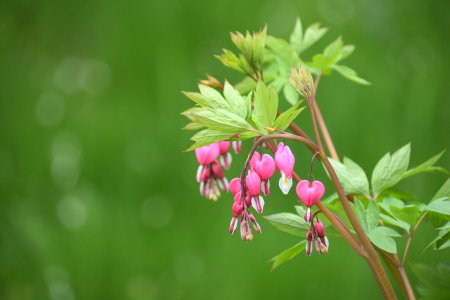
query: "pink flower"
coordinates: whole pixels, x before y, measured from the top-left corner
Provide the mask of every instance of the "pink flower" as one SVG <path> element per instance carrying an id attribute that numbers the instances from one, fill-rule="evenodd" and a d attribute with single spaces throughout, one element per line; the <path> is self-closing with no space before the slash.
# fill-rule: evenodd
<path id="1" fill-rule="evenodd" d="M 295 158 L 292 153 L 289 147 L 284 145 L 281 141 L 278 145 L 277 150 L 275 154 L 275 163 L 279 171 L 282 175 L 280 179 L 279 184 L 280 188 L 284 194 L 287 194 L 292 186 L 292 178 L 293 170 L 295 162 Z"/>
<path id="2" fill-rule="evenodd" d="M 229 184 L 217 159 L 221 153 L 221 151 L 225 151 L 226 143 L 221 148 L 220 142 L 195 149 L 197 159 L 200 164 L 198 169 L 196 178 L 199 183 L 200 181 L 200 193 L 211 200 L 216 201 L 220 195 L 219 186 L 223 191 L 227 192 L 229 188 Z M 228 143 L 228 149 L 229 147 L 229 141 Z"/>
<path id="3" fill-rule="evenodd" d="M 273 159 L 270 155 L 266 154 L 261 155 L 255 151 L 250 161 L 250 165 L 252 169 L 258 174 L 262 182 L 261 185 L 261 189 L 265 196 L 270 195 L 270 185 L 268 180 L 272 177 L 275 171 L 275 163 Z"/>
<path id="4" fill-rule="evenodd" d="M 201 165 L 207 165 L 212 163 L 218 157 L 220 153 L 220 149 L 218 143 L 214 143 L 209 145 L 195 149 L 196 156 L 198 161 Z"/>
<path id="5" fill-rule="evenodd" d="M 307 233 L 306 238 L 306 244 L 307 242 L 306 249 L 306 255 L 309 256 L 311 255 L 312 251 L 313 232 L 310 229 Z"/>
<path id="6" fill-rule="evenodd" d="M 324 195 L 325 189 L 324 185 L 319 181 L 314 181 L 311 183 L 307 180 L 302 180 L 297 184 L 296 188 L 296 192 L 301 201 L 307 206 L 306 214 L 304 218 L 306 222 L 311 222 L 311 206 L 315 205 L 322 197 Z"/>
<path id="7" fill-rule="evenodd" d="M 235 195 L 240 192 L 241 192 L 241 182 L 240 178 L 234 178 L 230 181 L 229 186 L 229 188 L 232 194 Z"/>
<path id="8" fill-rule="evenodd" d="M 251 197 L 252 205 L 258 213 L 262 213 L 264 205 L 264 199 L 260 196 L 261 180 L 256 172 L 251 169 L 250 169 L 246 178 L 246 186 L 248 193 Z"/>
<path id="9" fill-rule="evenodd" d="M 319 220 L 318 219 L 315 225 L 315 229 L 317 233 L 317 235 L 320 240 L 322 245 L 321 246 L 322 250 L 324 247 L 322 246 L 325 246 L 326 250 L 325 252 L 327 252 L 329 247 L 329 242 L 326 236 L 325 237 L 324 227 L 323 223 Z"/>
<path id="10" fill-rule="evenodd" d="M 229 153 L 230 143 L 229 141 L 222 141 L 218 143 L 220 151 L 220 155 L 219 159 L 222 166 L 224 166 L 224 168 L 228 170 L 230 167 L 232 160 L 231 154 Z"/>

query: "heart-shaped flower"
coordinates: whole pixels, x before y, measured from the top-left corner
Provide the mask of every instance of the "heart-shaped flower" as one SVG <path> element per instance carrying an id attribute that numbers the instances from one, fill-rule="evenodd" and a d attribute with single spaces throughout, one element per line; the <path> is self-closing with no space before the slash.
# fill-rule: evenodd
<path id="1" fill-rule="evenodd" d="M 310 207 L 316 204 L 322 197 L 324 195 L 325 189 L 324 185 L 319 181 L 314 181 L 311 183 L 307 180 L 303 180 L 298 183 L 296 188 L 296 192 L 301 201 L 308 207 Z"/>

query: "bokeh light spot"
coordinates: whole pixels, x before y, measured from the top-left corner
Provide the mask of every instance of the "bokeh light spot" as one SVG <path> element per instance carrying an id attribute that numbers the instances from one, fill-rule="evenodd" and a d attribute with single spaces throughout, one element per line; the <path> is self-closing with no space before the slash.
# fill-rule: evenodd
<path id="1" fill-rule="evenodd" d="M 77 229 L 84 225 L 87 219 L 87 209 L 85 205 L 78 197 L 74 196 L 67 196 L 61 200 L 58 205 L 57 210 L 57 214 L 60 220 L 65 227 L 69 229 Z"/>
<path id="2" fill-rule="evenodd" d="M 167 225 L 171 221 L 173 213 L 172 208 L 169 203 L 165 200 L 161 198 L 157 197 L 153 197 L 144 201 L 141 208 L 140 213 L 141 220 L 147 227 L 158 229 L 163 227 Z"/>
<path id="3" fill-rule="evenodd" d="M 59 124 L 62 120 L 64 116 L 65 112 L 65 102 L 63 98 L 59 95 L 55 93 L 44 93 L 39 99 L 36 106 L 36 112 L 35 110 L 37 120 L 39 124 L 45 127 L 53 127 Z"/>

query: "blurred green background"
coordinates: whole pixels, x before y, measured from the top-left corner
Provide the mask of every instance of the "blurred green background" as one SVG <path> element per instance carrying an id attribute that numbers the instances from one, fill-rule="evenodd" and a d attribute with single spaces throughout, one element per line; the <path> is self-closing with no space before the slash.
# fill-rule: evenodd
<path id="1" fill-rule="evenodd" d="M 220 54 L 222 48 L 235 49 L 229 38 L 229 31 L 258 30 L 267 23 L 269 34 L 288 39 L 297 16 L 301 16 L 304 27 L 318 21 L 331 29 L 320 42 L 305 53 L 308 60 L 341 34 L 346 44 L 357 44 L 356 52 L 344 62 L 373 84 L 369 87 L 357 85 L 336 74 L 322 78 L 318 99 L 340 155 L 346 155 L 361 165 L 369 174 L 382 155 L 412 141 L 411 167 L 417 165 L 450 145 L 448 53 L 450 22 L 450 1 L 361 1 L 339 0 L 300 1 L 180 1 L 16 1 L 0 2 L 0 299 L 235 299 L 380 299 L 381 295 L 368 267 L 343 241 L 332 239 L 329 255 L 299 256 L 271 273 L 269 259 L 298 242 L 298 238 L 276 230 L 259 216 L 263 232 L 250 243 L 242 243 L 239 236 L 226 233 L 231 217 L 231 195 L 225 195 L 215 204 L 200 196 L 195 178 L 197 163 L 193 153 L 182 153 L 189 145 L 192 132 L 180 131 L 188 120 L 178 114 L 192 105 L 179 91 L 197 91 L 196 82 L 208 73 L 236 84 L 242 76 L 223 66 L 213 55 Z M 448 258 L 448 251 L 419 253 L 437 235 L 428 223 L 423 225 L 413 243 L 409 257 L 411 261 L 434 264 Z M 400 185 L 427 203 L 446 179 L 443 174 L 419 174 Z M 286 211 L 294 212 L 295 194 L 283 197 L 278 190 L 266 200 L 265 215 Z M 308 174 L 310 154 L 299 145 L 292 145 L 297 156 L 296 171 L 302 176 Z M 234 157 L 232 168 L 226 175 L 230 179 L 237 176 L 251 144 L 245 143 L 243 154 Z M 302 113 L 298 122 L 310 132 L 308 113 Z M 450 167 L 450 156 L 446 153 L 438 165 Z M 317 176 L 331 189 L 329 180 L 317 169 Z M 399 248 L 403 249 L 405 238 L 399 238 Z M 418 280 L 411 274 L 413 285 Z"/>

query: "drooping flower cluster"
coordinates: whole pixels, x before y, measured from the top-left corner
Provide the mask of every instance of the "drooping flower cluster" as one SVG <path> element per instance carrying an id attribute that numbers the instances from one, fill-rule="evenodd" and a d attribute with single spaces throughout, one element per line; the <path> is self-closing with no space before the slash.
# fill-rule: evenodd
<path id="1" fill-rule="evenodd" d="M 240 228 L 241 232 L 241 238 L 248 241 L 252 240 L 253 236 L 248 223 L 250 222 L 258 233 L 260 233 L 261 229 L 254 216 L 248 212 L 248 209 L 251 205 L 258 213 L 262 213 L 264 205 L 264 200 L 261 194 L 261 190 L 266 195 L 270 194 L 270 188 L 269 180 L 275 171 L 275 163 L 272 157 L 267 154 L 261 155 L 255 151 L 249 163 L 251 167 L 245 179 L 244 186 L 243 188 L 240 178 L 234 178 L 230 183 L 230 190 L 234 196 L 234 203 L 232 208 L 233 212 L 233 216 L 230 225 L 229 233 L 234 233 L 236 229 L 239 218 L 241 219 L 241 224 Z"/>
<path id="2" fill-rule="evenodd" d="M 222 170 L 222 165 L 227 171 L 230 167 L 232 160 L 231 154 L 229 152 L 230 146 L 231 144 L 235 153 L 240 153 L 241 149 L 241 141 L 222 141 L 195 149 L 197 159 L 200 164 L 198 169 L 196 178 L 199 183 L 200 181 L 200 194 L 216 202 L 220 194 L 219 186 L 224 192 L 227 192 L 229 188 L 229 184 Z"/>
<path id="3" fill-rule="evenodd" d="M 319 220 L 317 220 L 315 224 L 312 220 L 311 224 L 312 229 L 307 232 L 306 239 L 306 252 L 307 256 L 311 256 L 313 245 L 313 241 L 314 243 L 314 247 L 317 253 L 322 254 L 326 254 L 328 251 L 329 246 L 329 242 L 324 232 L 324 227 L 323 223 Z"/>
<path id="4" fill-rule="evenodd" d="M 312 251 L 313 243 L 314 241 L 314 246 L 317 253 L 321 254 L 325 254 L 328 250 L 329 244 L 327 237 L 325 236 L 323 223 L 318 219 L 314 223 L 314 217 L 311 213 L 311 207 L 317 203 L 321 199 L 325 192 L 325 188 L 323 184 L 319 181 L 315 181 L 311 182 L 307 180 L 302 180 L 296 185 L 296 190 L 297 194 L 300 199 L 307 207 L 304 219 L 306 222 L 311 223 L 311 229 L 307 232 L 306 239 L 307 244 L 306 247 L 306 253 L 309 257 Z"/>
<path id="5" fill-rule="evenodd" d="M 196 178 L 199 183 L 200 181 L 200 194 L 211 200 L 216 201 L 220 195 L 219 187 L 226 192 L 228 191 L 228 181 L 224 175 L 222 168 L 217 159 L 220 154 L 221 158 L 225 155 L 226 159 L 221 159 L 228 163 L 228 168 L 231 161 L 227 155 L 230 142 L 220 142 L 212 144 L 199 148 L 195 149 L 197 159 L 200 164 L 198 169 Z M 225 143 L 222 146 L 221 143 Z"/>

